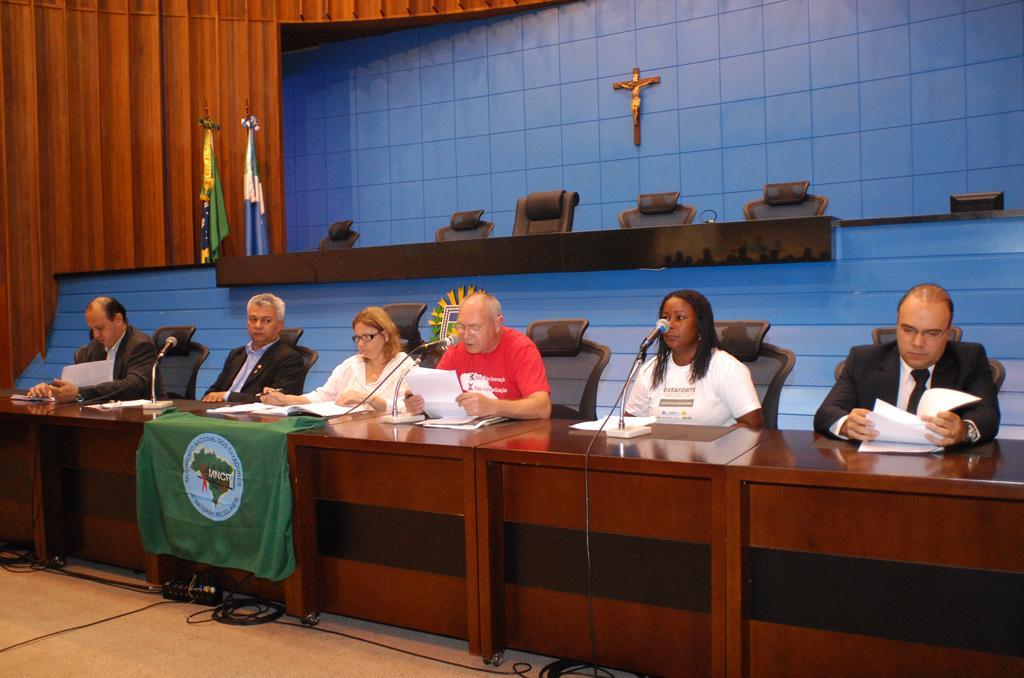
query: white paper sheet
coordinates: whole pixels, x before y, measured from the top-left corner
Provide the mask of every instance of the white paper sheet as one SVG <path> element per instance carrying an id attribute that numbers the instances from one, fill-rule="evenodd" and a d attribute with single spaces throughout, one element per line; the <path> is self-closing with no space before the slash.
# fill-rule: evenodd
<path id="1" fill-rule="evenodd" d="M 455 371 L 415 367 L 406 374 L 406 383 L 413 394 L 424 398 L 426 415 L 432 419 L 440 418 L 467 417 L 467 412 L 454 401 L 463 391 Z"/>
<path id="2" fill-rule="evenodd" d="M 331 401 L 281 406 L 276 406 L 260 403 L 250 403 L 209 409 L 209 412 L 225 414 L 244 414 L 249 413 L 276 416 L 285 416 L 303 414 L 313 416 L 330 417 L 353 413 L 368 411 L 372 409 L 366 403 L 355 408 L 351 405 L 338 405 Z"/>
<path id="3" fill-rule="evenodd" d="M 61 380 L 72 383 L 79 387 L 90 386 L 111 381 L 113 380 L 113 369 L 115 360 L 104 360 L 68 365 L 62 369 Z"/>
<path id="4" fill-rule="evenodd" d="M 943 449 L 925 438 L 928 431 L 924 422 L 919 415 L 935 416 L 938 412 L 949 411 L 966 404 L 980 400 L 977 396 L 950 389 L 934 388 L 925 391 L 918 405 L 918 414 L 914 414 L 898 408 L 880 399 L 876 399 L 874 408 L 868 416 L 879 432 L 874 441 L 863 441 L 857 449 L 861 452 L 916 453 L 927 453 Z"/>
<path id="5" fill-rule="evenodd" d="M 110 410 L 119 409 L 127 407 L 139 407 L 150 402 L 148 399 L 136 399 L 138 400 L 120 401 L 112 401 L 86 406 L 98 410 Z"/>
<path id="6" fill-rule="evenodd" d="M 445 428 L 461 430 L 473 430 L 498 423 L 506 421 L 506 417 L 476 417 L 469 416 L 465 417 L 452 417 L 429 419 L 424 421 L 418 422 L 418 426 L 433 428 Z"/>

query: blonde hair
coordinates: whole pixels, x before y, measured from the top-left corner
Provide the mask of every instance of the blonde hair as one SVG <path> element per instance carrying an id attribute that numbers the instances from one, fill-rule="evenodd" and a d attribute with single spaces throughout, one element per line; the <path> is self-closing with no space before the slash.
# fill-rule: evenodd
<path id="1" fill-rule="evenodd" d="M 388 337 L 384 350 L 385 363 L 389 361 L 401 350 L 400 336 L 397 326 L 384 309 L 378 306 L 372 306 L 365 308 L 355 315 L 352 321 L 353 330 L 356 323 L 361 323 L 387 333 Z"/>

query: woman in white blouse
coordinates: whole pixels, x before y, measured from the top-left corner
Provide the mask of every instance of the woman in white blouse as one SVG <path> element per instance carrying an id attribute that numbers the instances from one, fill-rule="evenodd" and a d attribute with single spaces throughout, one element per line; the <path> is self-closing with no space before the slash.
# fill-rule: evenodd
<path id="1" fill-rule="evenodd" d="M 660 318 L 669 321 L 669 328 L 659 339 L 657 356 L 646 363 L 637 375 L 626 409 L 633 416 L 656 416 L 660 422 L 716 426 L 736 424 L 755 428 L 763 426 L 761 406 L 747 367 L 727 352 L 719 348 L 711 305 L 703 295 L 693 290 L 678 290 L 667 294 L 660 305 Z"/>
<path id="2" fill-rule="evenodd" d="M 313 391 L 302 395 L 289 395 L 278 392 L 265 392 L 262 397 L 262 402 L 275 405 L 303 404 L 318 402 L 333 401 L 340 405 L 354 405 L 361 402 L 372 391 L 377 391 L 365 402 L 379 412 L 390 407 L 396 384 L 404 375 L 404 370 L 394 370 L 408 356 L 400 350 L 399 330 L 385 310 L 375 305 L 362 310 L 353 318 L 352 325 L 354 332 L 352 339 L 357 348 L 357 354 L 347 359 L 335 368 L 326 383 Z"/>

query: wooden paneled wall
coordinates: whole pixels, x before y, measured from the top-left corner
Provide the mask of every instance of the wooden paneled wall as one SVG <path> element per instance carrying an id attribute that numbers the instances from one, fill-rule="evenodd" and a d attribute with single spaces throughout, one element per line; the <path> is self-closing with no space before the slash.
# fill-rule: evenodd
<path id="1" fill-rule="evenodd" d="M 226 255 L 244 254 L 242 191 L 245 132 L 240 123 L 248 107 L 262 122 L 257 138 L 263 185 L 268 204 L 271 249 L 281 253 L 285 244 L 281 89 L 280 24 L 311 23 L 318 40 L 351 37 L 366 29 L 375 32 L 405 27 L 408 21 L 452 21 L 564 2 L 525 0 L 67 0 L 0 0 L 0 387 L 7 386 L 44 347 L 56 304 L 55 273 L 94 271 L 190 264 L 197 261 L 202 131 L 197 122 L 206 112 L 223 127 L 214 139 L 232 233 L 224 244 Z"/>
<path id="2" fill-rule="evenodd" d="M 1 227 L 4 257 L 0 322 L 0 384 L 6 385 L 44 346 L 57 295 L 53 273 L 152 267 L 196 262 L 198 198 L 201 182 L 201 130 L 196 123 L 205 110 L 223 126 L 215 141 L 232 233 L 224 245 L 228 255 L 245 253 L 241 190 L 246 133 L 240 124 L 248 103 L 263 125 L 258 140 L 275 250 L 283 247 L 283 179 L 280 167 L 281 148 L 280 63 L 278 31 L 271 2 L 116 0 L 0 1 L 0 58 L 3 62 Z"/>

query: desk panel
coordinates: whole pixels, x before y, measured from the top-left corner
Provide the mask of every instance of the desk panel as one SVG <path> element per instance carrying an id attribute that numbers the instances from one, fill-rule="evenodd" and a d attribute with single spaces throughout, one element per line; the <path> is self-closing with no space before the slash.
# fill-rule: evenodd
<path id="1" fill-rule="evenodd" d="M 32 544 L 34 540 L 33 505 L 34 485 L 37 475 L 37 459 L 35 453 L 35 428 L 25 421 L 5 415 L 0 411 L 0 434 L 4 442 L 0 446 L 0 517 L 0 541 L 8 541 L 23 544 Z"/>
<path id="2" fill-rule="evenodd" d="M 344 421 L 333 420 L 323 431 L 290 435 L 289 456 L 296 479 L 295 541 L 303 575 L 296 583 L 326 611 L 467 639 L 473 653 L 479 648 L 475 471 L 474 447 L 546 425 L 540 422 L 511 422 L 471 432 L 386 424 L 374 417 L 354 417 Z"/>
<path id="3" fill-rule="evenodd" d="M 704 675 L 724 673 L 725 582 L 724 537 L 724 465 L 760 441 L 760 433 L 739 429 L 656 425 L 651 435 L 622 442 L 599 435 L 591 450 L 589 480 L 593 606 L 598 660 L 603 664 L 656 675 Z M 551 421 L 545 428 L 483 446 L 478 452 L 478 520 L 481 545 L 481 624 L 484 655 L 510 647 L 586 661 L 592 659 L 587 613 L 584 458 L 594 434 L 571 431 L 567 421 Z"/>
<path id="4" fill-rule="evenodd" d="M 1024 673 L 1024 549 L 1024 442 L 1002 441 L 938 455 L 860 455 L 851 444 L 803 432 L 772 432 L 757 446 L 731 464 L 728 470 L 729 580 L 737 584 L 729 589 L 729 668 L 736 674 L 812 676 L 845 671 L 878 675 L 956 675 L 960 666 L 964 675 L 1007 675 Z"/>

